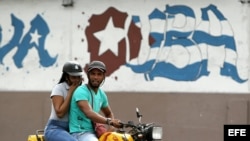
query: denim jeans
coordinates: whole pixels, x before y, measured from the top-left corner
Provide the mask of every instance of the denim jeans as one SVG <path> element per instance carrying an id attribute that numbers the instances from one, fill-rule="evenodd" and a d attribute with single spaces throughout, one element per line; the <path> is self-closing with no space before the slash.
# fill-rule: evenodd
<path id="1" fill-rule="evenodd" d="M 44 136 L 46 141 L 77 141 L 77 139 L 72 136 L 69 132 L 69 124 L 68 122 L 53 120 L 49 120 L 45 128 Z"/>
<path id="2" fill-rule="evenodd" d="M 82 132 L 80 133 L 72 133 L 72 137 L 73 135 L 74 137 L 75 138 L 79 141 L 98 141 L 98 139 L 94 133 L 92 132 Z"/>

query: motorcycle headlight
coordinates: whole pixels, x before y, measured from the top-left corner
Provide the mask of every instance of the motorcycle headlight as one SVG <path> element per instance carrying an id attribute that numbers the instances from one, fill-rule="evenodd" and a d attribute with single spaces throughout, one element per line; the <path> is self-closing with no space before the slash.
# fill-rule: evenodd
<path id="1" fill-rule="evenodd" d="M 162 138 L 162 134 L 163 130 L 162 127 L 158 126 L 153 126 L 155 127 L 151 127 L 149 130 L 149 138 L 152 140 L 161 140 Z"/>

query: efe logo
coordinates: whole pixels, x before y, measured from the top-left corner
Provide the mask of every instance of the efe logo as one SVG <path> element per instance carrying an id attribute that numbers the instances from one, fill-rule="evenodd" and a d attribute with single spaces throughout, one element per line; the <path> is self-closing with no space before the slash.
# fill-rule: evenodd
<path id="1" fill-rule="evenodd" d="M 228 136 L 246 136 L 246 129 L 228 129 Z"/>
<path id="2" fill-rule="evenodd" d="M 249 135 L 250 129 L 250 125 L 224 125 L 224 141 L 250 141 L 250 133 Z"/>

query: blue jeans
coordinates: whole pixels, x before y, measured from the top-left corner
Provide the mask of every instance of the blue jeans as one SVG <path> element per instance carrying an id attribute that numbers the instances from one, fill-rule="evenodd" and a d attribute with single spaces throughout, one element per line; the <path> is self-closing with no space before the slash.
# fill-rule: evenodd
<path id="1" fill-rule="evenodd" d="M 46 141 L 77 141 L 77 139 L 72 136 L 69 132 L 69 124 L 68 122 L 53 120 L 49 120 L 45 128 L 44 136 Z"/>
<path id="2" fill-rule="evenodd" d="M 94 133 L 92 132 L 82 132 L 80 133 L 72 133 L 72 137 L 73 136 L 79 141 L 98 141 L 98 139 Z"/>

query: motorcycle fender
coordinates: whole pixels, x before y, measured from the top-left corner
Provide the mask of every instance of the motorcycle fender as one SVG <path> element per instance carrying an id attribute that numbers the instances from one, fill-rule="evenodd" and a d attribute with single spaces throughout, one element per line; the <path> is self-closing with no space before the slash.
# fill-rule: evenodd
<path id="1" fill-rule="evenodd" d="M 29 135 L 28 137 L 28 141 L 45 141 L 44 138 L 44 136 L 42 135 Z"/>
<path id="2" fill-rule="evenodd" d="M 36 130 L 36 134 L 29 135 L 28 137 L 28 141 L 45 141 L 44 136 L 44 130 L 42 129 L 38 129 L 40 130 Z"/>
<path id="3" fill-rule="evenodd" d="M 103 134 L 99 139 L 99 141 L 134 141 L 131 135 L 126 133 L 124 134 L 119 133 L 115 132 L 107 132 Z"/>

